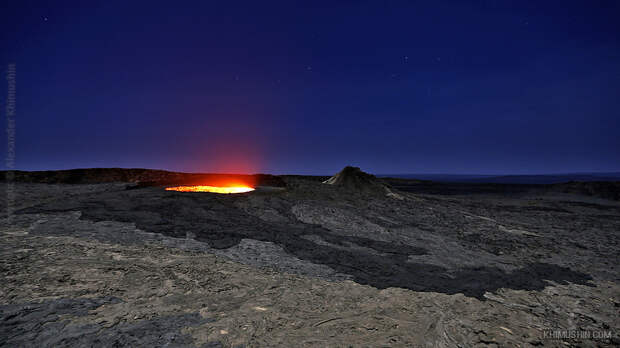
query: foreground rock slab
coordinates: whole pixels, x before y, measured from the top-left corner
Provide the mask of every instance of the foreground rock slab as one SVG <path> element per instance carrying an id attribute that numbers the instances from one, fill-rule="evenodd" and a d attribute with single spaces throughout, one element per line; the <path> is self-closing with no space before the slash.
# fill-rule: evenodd
<path id="1" fill-rule="evenodd" d="M 0 340 L 7 346 L 96 346 L 124 345 L 181 346 L 289 346 L 291 341 L 300 346 L 473 346 L 480 345 L 515 346 L 565 346 L 562 341 L 543 340 L 542 329 L 568 326 L 577 321 L 591 328 L 616 320 L 617 305 L 612 302 L 618 291 L 618 285 L 603 282 L 595 288 L 579 285 L 557 285 L 541 291 L 502 291 L 483 301 L 458 294 L 450 295 L 393 288 L 382 290 L 348 281 L 333 282 L 245 266 L 208 253 L 186 251 L 156 243 L 134 246 L 127 246 L 71 237 L 30 236 L 27 230 L 4 231 L 1 238 L 3 275 Z M 587 346 L 589 341 L 570 343 Z"/>

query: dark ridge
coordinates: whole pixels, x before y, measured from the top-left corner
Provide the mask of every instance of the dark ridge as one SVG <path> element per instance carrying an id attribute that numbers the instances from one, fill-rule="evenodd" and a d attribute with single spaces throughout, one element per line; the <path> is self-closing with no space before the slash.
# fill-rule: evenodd
<path id="1" fill-rule="evenodd" d="M 380 175 L 380 177 L 412 179 L 438 182 L 455 183 L 478 183 L 511 184 L 558 184 L 572 182 L 583 182 L 620 181 L 620 172 L 611 172 L 607 173 L 601 172 L 599 173 L 576 173 L 554 174 L 520 175 L 478 175 L 456 174 L 388 174 Z"/>
<path id="2" fill-rule="evenodd" d="M 173 185 L 211 185 L 216 186 L 219 182 L 231 180 L 242 182 L 252 186 L 268 186 L 285 187 L 285 183 L 280 177 L 267 174 L 255 174 L 251 175 L 235 174 L 186 173 L 147 169 L 103 168 L 92 168 L 88 169 L 79 169 L 48 171 L 0 171 L 0 181 L 8 181 L 30 183 L 65 184 L 89 184 L 119 182 L 137 183 L 139 187 Z"/>
<path id="3" fill-rule="evenodd" d="M 458 182 L 440 182 L 414 179 L 392 178 L 381 178 L 381 180 L 398 190 L 415 193 L 426 194 L 455 195 L 482 194 L 499 194 L 510 195 L 530 192 L 549 193 L 568 193 L 595 197 L 618 201 L 620 198 L 620 181 L 572 182 L 553 184 L 518 184 Z"/>

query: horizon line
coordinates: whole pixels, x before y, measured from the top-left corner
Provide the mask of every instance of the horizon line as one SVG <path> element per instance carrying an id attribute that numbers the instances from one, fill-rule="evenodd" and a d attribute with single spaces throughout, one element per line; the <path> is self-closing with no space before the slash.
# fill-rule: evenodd
<path id="1" fill-rule="evenodd" d="M 551 176 L 580 175 L 620 175 L 620 170 L 618 171 L 585 171 L 563 172 L 528 173 L 527 174 L 505 173 L 498 174 L 478 173 L 455 173 L 429 172 L 431 173 L 415 172 L 387 173 L 377 173 L 367 172 L 376 176 L 380 176 L 384 177 L 395 176 L 427 175 L 432 176 L 468 176 L 491 177 L 524 176 Z M 190 174 L 213 174 L 236 175 L 258 175 L 262 174 L 273 175 L 292 175 L 315 176 L 331 176 L 337 173 L 329 174 L 307 174 L 285 173 L 274 174 L 267 172 L 244 173 L 222 172 L 211 172 L 181 171 L 157 168 L 131 167 L 123 167 L 116 166 L 112 167 L 81 167 L 65 169 L 47 169 L 35 170 L 13 169 L 2 169 L 3 172 L 15 171 L 32 172 L 59 171 L 81 170 L 98 169 L 153 170 Z"/>

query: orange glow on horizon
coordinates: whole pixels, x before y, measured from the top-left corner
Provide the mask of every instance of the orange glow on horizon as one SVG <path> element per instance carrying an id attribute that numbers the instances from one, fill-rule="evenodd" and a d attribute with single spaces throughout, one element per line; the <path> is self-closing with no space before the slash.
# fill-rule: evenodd
<path id="1" fill-rule="evenodd" d="M 184 186 L 168 187 L 164 190 L 172 191 L 189 192 L 206 192 L 227 194 L 236 193 L 243 193 L 247 192 L 254 191 L 254 188 L 247 186 L 215 186 L 199 185 L 194 186 Z"/>

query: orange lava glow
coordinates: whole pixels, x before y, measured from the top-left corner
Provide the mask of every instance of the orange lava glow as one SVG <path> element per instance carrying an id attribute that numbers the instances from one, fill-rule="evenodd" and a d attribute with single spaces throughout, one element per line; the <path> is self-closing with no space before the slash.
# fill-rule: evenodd
<path id="1" fill-rule="evenodd" d="M 165 190 L 185 192 L 207 192 L 227 194 L 236 193 L 242 193 L 247 192 L 254 191 L 254 188 L 247 186 L 216 186 L 199 185 L 195 186 L 183 186 L 169 187 Z"/>

